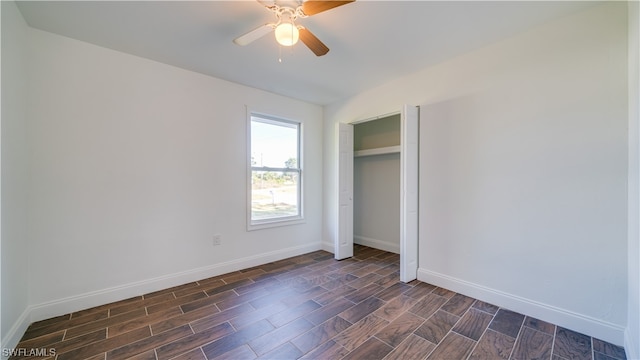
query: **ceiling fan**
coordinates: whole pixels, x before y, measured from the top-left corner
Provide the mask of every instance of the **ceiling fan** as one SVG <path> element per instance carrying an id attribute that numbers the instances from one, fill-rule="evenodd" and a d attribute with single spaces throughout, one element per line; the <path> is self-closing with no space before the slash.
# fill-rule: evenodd
<path id="1" fill-rule="evenodd" d="M 295 8 L 286 6 L 279 6 L 274 1 L 256 0 L 276 16 L 276 22 L 262 25 L 232 40 L 238 45 L 244 46 L 260 38 L 273 31 L 277 42 L 283 46 L 293 46 L 300 40 L 317 56 L 324 56 L 330 49 L 305 27 L 294 22 L 298 19 L 311 16 L 355 1 L 355 0 L 342 1 L 330 0 L 308 0 L 303 2 Z"/>

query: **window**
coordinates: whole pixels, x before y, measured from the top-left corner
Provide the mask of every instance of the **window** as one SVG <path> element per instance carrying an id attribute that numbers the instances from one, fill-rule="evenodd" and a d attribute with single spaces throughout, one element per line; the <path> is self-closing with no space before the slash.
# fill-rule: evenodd
<path id="1" fill-rule="evenodd" d="M 250 114 L 250 153 L 249 165 L 250 169 L 249 190 L 249 229 L 288 224 L 302 220 L 302 177 L 300 153 L 301 124 L 264 115 Z"/>

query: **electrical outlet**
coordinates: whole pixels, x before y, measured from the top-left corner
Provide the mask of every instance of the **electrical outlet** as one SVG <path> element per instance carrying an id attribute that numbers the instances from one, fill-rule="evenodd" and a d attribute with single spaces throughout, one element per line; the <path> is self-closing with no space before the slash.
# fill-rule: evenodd
<path id="1" fill-rule="evenodd" d="M 221 235 L 219 234 L 215 234 L 213 237 L 213 246 L 216 246 L 221 245 Z"/>

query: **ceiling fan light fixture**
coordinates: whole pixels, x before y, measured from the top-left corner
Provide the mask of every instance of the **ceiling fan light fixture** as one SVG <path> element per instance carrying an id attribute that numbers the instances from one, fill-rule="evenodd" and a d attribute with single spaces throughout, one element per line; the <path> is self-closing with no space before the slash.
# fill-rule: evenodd
<path id="1" fill-rule="evenodd" d="M 275 36 L 276 40 L 280 45 L 285 46 L 293 46 L 298 42 L 299 38 L 299 31 L 295 24 L 293 22 L 283 22 L 278 25 L 275 29 Z"/>
<path id="2" fill-rule="evenodd" d="M 317 56 L 322 56 L 328 53 L 329 48 L 323 43 L 308 29 L 301 25 L 296 25 L 295 20 L 302 19 L 355 1 L 357 0 L 297 0 L 298 6 L 294 8 L 289 6 L 280 6 L 275 3 L 279 0 L 256 0 L 276 16 L 277 21 L 274 23 L 267 23 L 236 38 L 232 41 L 238 45 L 244 46 L 265 35 L 270 31 L 274 31 L 275 39 L 280 46 L 290 47 L 300 41 Z M 286 1 L 292 4 L 293 0 Z"/>

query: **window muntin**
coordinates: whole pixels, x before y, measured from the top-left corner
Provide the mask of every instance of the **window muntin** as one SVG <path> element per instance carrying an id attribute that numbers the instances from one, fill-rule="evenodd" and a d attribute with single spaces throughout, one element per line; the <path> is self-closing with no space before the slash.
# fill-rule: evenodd
<path id="1" fill-rule="evenodd" d="M 296 222 L 302 219 L 302 177 L 300 153 L 301 124 L 264 115 L 250 114 L 250 149 L 249 224 L 250 229 Z"/>

